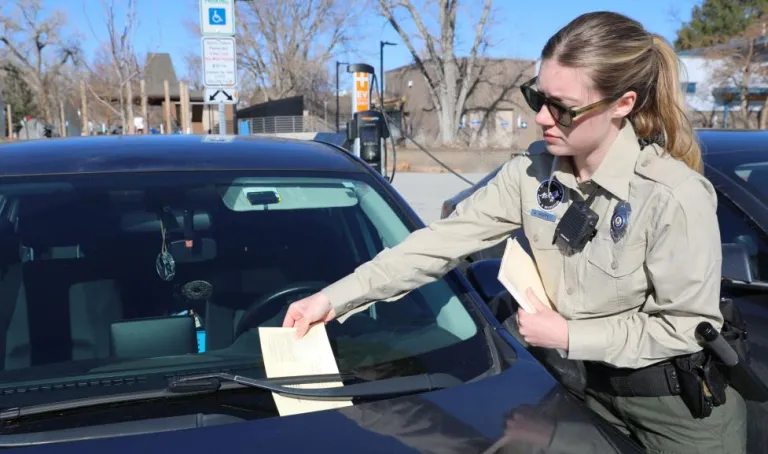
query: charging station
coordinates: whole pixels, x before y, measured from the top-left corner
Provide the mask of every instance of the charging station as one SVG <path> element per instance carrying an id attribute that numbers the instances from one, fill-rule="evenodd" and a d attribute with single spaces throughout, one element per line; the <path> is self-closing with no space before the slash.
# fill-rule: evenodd
<path id="1" fill-rule="evenodd" d="M 370 109 L 370 96 L 371 90 L 368 79 L 372 74 L 375 78 L 374 68 L 366 64 L 354 64 L 348 66 L 347 72 L 355 74 L 355 95 L 352 118 L 347 124 L 347 138 L 351 145 L 351 152 L 366 162 L 378 172 L 386 177 L 386 168 L 384 148 L 385 141 L 389 136 L 389 130 L 386 120 L 381 112 Z M 364 92 L 358 92 L 358 78 L 362 79 L 365 74 L 362 85 Z"/>
<path id="2" fill-rule="evenodd" d="M 384 176 L 386 172 L 384 157 L 384 140 L 389 137 L 387 126 L 385 120 L 379 112 L 372 110 L 354 112 L 352 119 L 347 126 L 347 137 L 352 145 L 353 154 L 363 160 Z"/>

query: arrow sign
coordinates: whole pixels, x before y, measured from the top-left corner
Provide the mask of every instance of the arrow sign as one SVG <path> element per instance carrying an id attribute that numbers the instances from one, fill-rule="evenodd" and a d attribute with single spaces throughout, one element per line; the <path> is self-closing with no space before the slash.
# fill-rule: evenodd
<path id="1" fill-rule="evenodd" d="M 204 97 L 204 102 L 207 104 L 235 104 L 238 102 L 237 91 L 227 87 L 206 87 Z"/>
<path id="2" fill-rule="evenodd" d="M 233 96 L 223 90 L 217 90 L 212 94 L 208 98 L 208 100 L 211 101 L 216 101 L 217 95 L 221 94 L 229 101 L 233 101 Z"/>

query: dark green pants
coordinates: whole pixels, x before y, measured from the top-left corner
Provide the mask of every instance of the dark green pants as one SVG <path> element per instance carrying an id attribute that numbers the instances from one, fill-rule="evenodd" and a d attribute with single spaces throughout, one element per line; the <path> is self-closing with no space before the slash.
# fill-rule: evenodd
<path id="1" fill-rule="evenodd" d="M 747 418 L 745 401 L 736 391 L 729 387 L 726 392 L 726 403 L 714 409 L 709 417 L 702 419 L 694 419 L 679 396 L 649 397 L 614 397 L 587 389 L 586 401 L 587 405 L 624 433 L 632 436 L 642 444 L 649 453 L 692 454 L 746 454 L 747 438 Z"/>

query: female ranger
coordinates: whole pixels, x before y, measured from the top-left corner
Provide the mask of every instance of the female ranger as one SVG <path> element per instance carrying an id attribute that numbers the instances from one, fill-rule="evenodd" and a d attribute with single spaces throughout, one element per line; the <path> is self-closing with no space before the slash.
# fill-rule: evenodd
<path id="1" fill-rule="evenodd" d="M 720 329 L 724 320 L 719 308 L 721 247 L 714 189 L 702 175 L 701 153 L 685 114 L 677 55 L 664 39 L 645 30 L 636 20 L 610 12 L 594 12 L 578 17 L 551 37 L 542 51 L 539 75 L 521 87 L 545 138 L 529 146 L 532 153 L 509 160 L 491 182 L 457 206 L 455 214 L 421 229 L 318 293 L 289 305 L 283 326 L 296 328 L 301 337 L 313 323 L 327 322 L 374 301 L 395 297 L 439 278 L 457 264 L 460 258 L 504 241 L 513 230 L 521 226 L 530 242 L 547 294 L 556 311 L 535 300 L 536 313 L 517 312 L 519 332 L 530 345 L 560 349 L 570 359 L 584 361 L 587 366 L 587 403 L 591 408 L 655 453 L 737 453 L 746 451 L 746 403 L 736 391 L 713 378 L 709 384 L 717 402 L 708 415 L 695 405 L 704 399 L 687 370 L 707 359 L 693 333 L 702 320 Z"/>

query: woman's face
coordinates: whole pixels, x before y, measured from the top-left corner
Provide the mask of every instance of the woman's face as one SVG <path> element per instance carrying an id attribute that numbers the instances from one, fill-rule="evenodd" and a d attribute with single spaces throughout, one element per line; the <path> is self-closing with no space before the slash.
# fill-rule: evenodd
<path id="1" fill-rule="evenodd" d="M 628 111 L 623 106 L 623 101 L 597 108 L 576 116 L 569 127 L 564 127 L 557 123 L 545 105 L 535 116 L 536 123 L 541 126 L 549 152 L 557 156 L 573 156 L 589 154 L 599 148 L 605 140 L 610 140 L 614 137 L 611 133 L 612 127 L 618 129 L 621 118 L 629 113 L 631 106 Z M 538 90 L 549 98 L 558 100 L 571 109 L 577 109 L 602 100 L 605 96 L 593 89 L 589 78 L 584 70 L 563 66 L 554 60 L 544 60 L 541 65 L 537 83 Z"/>

